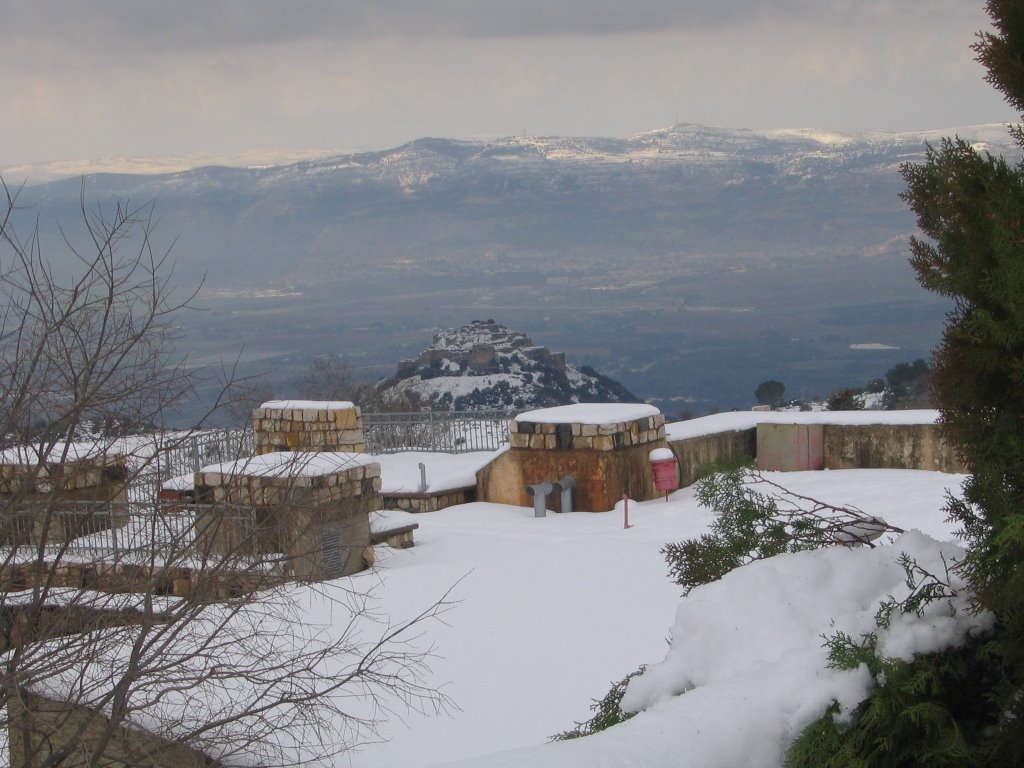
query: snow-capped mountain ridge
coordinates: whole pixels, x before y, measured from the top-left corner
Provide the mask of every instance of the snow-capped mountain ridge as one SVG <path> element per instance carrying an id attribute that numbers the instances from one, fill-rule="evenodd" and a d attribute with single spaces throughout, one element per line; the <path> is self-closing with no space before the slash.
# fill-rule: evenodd
<path id="1" fill-rule="evenodd" d="M 176 274 L 203 280 L 202 304 L 216 311 L 185 318 L 189 354 L 201 362 L 217 359 L 227 344 L 243 345 L 253 359 L 344 353 L 376 375 L 419 350 L 420 331 L 496 315 L 618 378 L 645 399 L 664 403 L 681 396 L 724 408 L 742 404 L 765 377 L 806 382 L 807 396 L 821 395 L 857 380 L 865 352 L 851 353 L 853 343 L 881 340 L 891 352 L 871 353 L 873 373 L 928 354 L 944 310 L 915 288 L 904 250 L 915 219 L 898 196 L 905 186 L 898 166 L 923 159 L 924 143 L 952 133 L 994 152 L 1016 157 L 1003 125 L 911 134 L 839 134 L 806 130 L 750 131 L 681 124 L 624 138 L 518 136 L 481 142 L 425 138 L 385 151 L 340 154 L 274 167 L 210 167 L 156 175 L 97 174 L 86 179 L 86 199 L 105 208 L 120 200 L 155 201 L 161 234 L 175 241 Z M 24 188 L 18 214 L 29 232 L 38 218 L 50 254 L 62 254 L 60 224 L 80 217 L 82 182 L 74 179 Z"/>

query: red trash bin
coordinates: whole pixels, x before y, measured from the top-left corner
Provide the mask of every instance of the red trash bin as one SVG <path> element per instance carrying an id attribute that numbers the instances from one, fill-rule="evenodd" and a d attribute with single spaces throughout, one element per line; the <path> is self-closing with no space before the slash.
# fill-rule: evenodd
<path id="1" fill-rule="evenodd" d="M 664 492 L 667 500 L 669 492 L 676 490 L 679 486 L 678 467 L 675 457 L 671 450 L 667 448 L 658 448 L 651 451 L 649 455 L 653 473 L 655 486 L 658 490 Z"/>

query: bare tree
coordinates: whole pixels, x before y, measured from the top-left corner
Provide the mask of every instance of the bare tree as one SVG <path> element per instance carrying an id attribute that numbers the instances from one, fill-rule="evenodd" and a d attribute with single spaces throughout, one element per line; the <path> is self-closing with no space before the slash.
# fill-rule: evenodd
<path id="1" fill-rule="evenodd" d="M 191 433 L 131 434 L 141 428 L 158 431 L 170 406 L 191 394 L 194 378 L 173 347 L 175 314 L 190 308 L 195 293 L 175 293 L 170 252 L 154 249 L 152 206 L 117 205 L 107 212 L 81 202 L 82 235 L 61 231 L 73 268 L 66 274 L 46 257 L 37 221 L 22 238 L 12 223 L 20 210 L 18 193 L 3 185 L 6 207 L 0 218 L 0 426 L 5 448 L 0 465 L 0 733 L 6 733 L 10 764 L 27 766 L 256 764 L 283 765 L 312 764 L 376 736 L 376 726 L 392 707 L 443 710 L 448 700 L 424 681 L 425 664 L 433 650 L 419 636 L 423 623 L 450 607 L 447 594 L 416 615 L 392 622 L 370 590 L 344 579 L 310 585 L 289 578 L 290 565 L 303 555 L 304 532 L 283 528 L 263 508 L 211 498 L 205 507 L 161 506 L 152 480 L 158 467 Z M 299 478 L 291 511 L 314 528 L 319 509 L 302 509 Z M 278 504 L 287 505 L 292 494 L 286 489 Z"/>
<path id="2" fill-rule="evenodd" d="M 337 356 L 327 355 L 318 355 L 314 359 L 309 369 L 301 381 L 299 392 L 302 397 L 316 400 L 355 401 L 364 393 L 365 385 L 357 381 L 350 366 Z"/>

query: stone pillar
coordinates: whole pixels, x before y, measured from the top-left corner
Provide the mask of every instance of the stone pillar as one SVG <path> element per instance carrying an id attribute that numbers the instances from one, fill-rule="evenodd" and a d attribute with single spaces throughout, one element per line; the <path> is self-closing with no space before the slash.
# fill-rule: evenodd
<path id="1" fill-rule="evenodd" d="M 363 552 L 370 544 L 369 514 L 379 508 L 380 465 L 364 454 L 336 452 L 276 452 L 204 468 L 195 474 L 199 550 L 222 555 L 282 556 L 290 577 L 314 580 L 334 578 L 363 570 Z"/>
<path id="2" fill-rule="evenodd" d="M 360 453 L 366 451 L 360 409 L 349 401 L 301 401 L 283 400 L 266 402 L 253 411 L 253 424 L 256 442 L 256 453 L 261 454 L 280 451 L 320 451 Z"/>

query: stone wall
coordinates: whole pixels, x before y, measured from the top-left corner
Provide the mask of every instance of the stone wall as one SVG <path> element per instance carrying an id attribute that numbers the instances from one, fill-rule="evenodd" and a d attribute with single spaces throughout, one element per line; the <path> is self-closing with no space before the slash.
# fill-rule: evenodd
<path id="1" fill-rule="evenodd" d="M 95 532 L 125 525 L 128 521 L 126 486 L 127 469 L 126 458 L 120 454 L 100 454 L 59 462 L 34 462 L 28 457 L 24 463 L 14 463 L 12 452 L 6 452 L 7 463 L 0 464 L 0 500 L 6 511 L 0 523 L 0 545 L 41 544 L 60 544 Z"/>
<path id="2" fill-rule="evenodd" d="M 365 448 L 360 409 L 349 401 L 268 401 L 252 412 L 257 454 L 281 451 L 311 451 L 364 452 Z"/>
<path id="3" fill-rule="evenodd" d="M 635 420 L 599 424 L 585 423 L 551 423 L 514 420 L 509 427 L 510 448 L 515 449 L 542 450 L 584 450 L 611 451 L 633 446 L 663 443 L 665 438 L 665 417 L 661 413 Z"/>
<path id="4" fill-rule="evenodd" d="M 16 695 L 8 696 L 8 746 L 11 765 L 23 768 L 33 768 L 56 764 L 69 768 L 89 768 L 94 765 L 109 766 L 150 766 L 154 768 L 215 768 L 223 763 L 185 745 L 165 740 L 139 729 L 128 726 L 111 726 L 107 717 L 88 707 L 53 700 L 26 690 L 19 690 Z M 80 747 L 63 756 L 56 754 L 51 745 L 76 744 Z M 95 764 L 89 760 L 90 751 L 98 747 L 102 756 Z"/>
<path id="5" fill-rule="evenodd" d="M 640 405 L 580 405 L 538 410 L 519 415 L 510 427 L 510 449 L 477 474 L 477 493 L 480 500 L 531 507 L 534 500 L 527 494 L 527 486 L 570 476 L 576 479 L 574 509 L 598 512 L 611 510 L 625 493 L 635 499 L 650 499 L 657 496 L 648 456 L 651 449 L 665 446 L 664 416 L 653 407 Z M 552 494 L 547 501 L 548 508 L 561 512 L 559 494 Z"/>
<path id="6" fill-rule="evenodd" d="M 384 509 L 400 510 L 415 513 L 430 512 L 461 504 L 469 503 L 475 501 L 477 496 L 476 485 L 466 488 L 446 490 L 442 492 L 406 493 L 396 493 L 382 494 L 381 501 Z"/>

